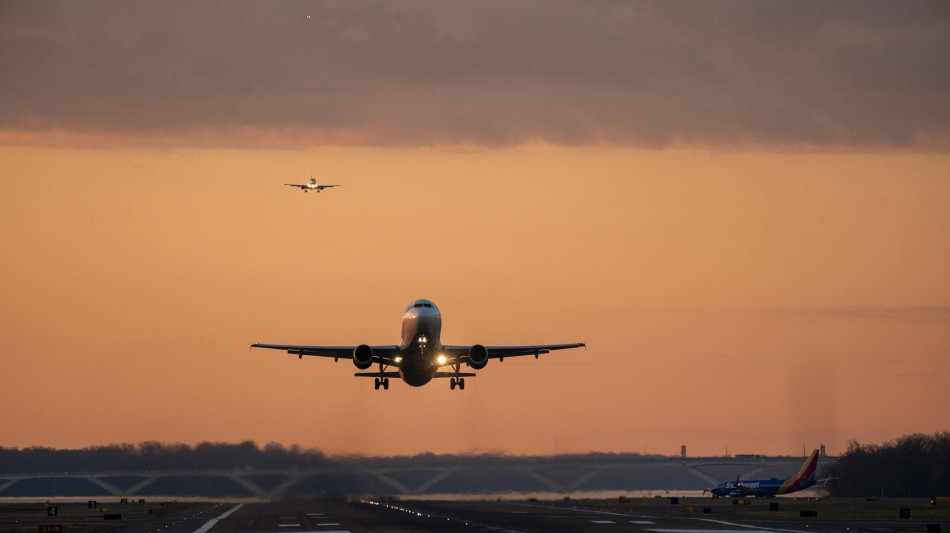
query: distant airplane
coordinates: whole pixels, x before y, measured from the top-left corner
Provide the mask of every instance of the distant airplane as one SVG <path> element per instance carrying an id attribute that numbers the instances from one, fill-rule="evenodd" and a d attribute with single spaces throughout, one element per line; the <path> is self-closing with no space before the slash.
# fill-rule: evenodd
<path id="1" fill-rule="evenodd" d="M 326 188 L 336 187 L 340 185 L 317 185 L 315 178 L 311 177 L 309 184 L 285 184 L 286 186 L 290 186 L 297 187 L 301 189 L 305 192 L 309 192 L 312 190 L 319 192 Z"/>
<path id="2" fill-rule="evenodd" d="M 435 304 L 428 300 L 420 299 L 412 302 L 403 315 L 401 344 L 386 346 L 314 346 L 254 344 L 250 347 L 284 350 L 301 358 L 305 355 L 313 356 L 351 359 L 358 369 L 365 370 L 375 364 L 379 365 L 378 372 L 358 372 L 353 375 L 360 377 L 375 377 L 375 388 L 389 389 L 389 378 L 400 378 L 410 386 L 418 387 L 426 384 L 434 378 L 451 378 L 450 389 L 464 389 L 465 379 L 476 374 L 460 372 L 462 362 L 476 370 L 484 368 L 489 359 L 497 359 L 501 362 L 507 357 L 547 354 L 551 351 L 582 347 L 586 347 L 585 343 L 520 346 L 485 346 L 478 344 L 467 346 L 452 346 L 442 345 L 440 339 L 442 316 Z M 443 372 L 438 369 L 445 366 L 454 367 L 452 372 Z M 394 367 L 399 371 L 386 371 L 388 367 Z"/>
<path id="3" fill-rule="evenodd" d="M 705 489 L 715 497 L 725 497 L 762 496 L 769 497 L 796 492 L 810 487 L 816 484 L 816 474 L 819 450 L 815 449 L 798 473 L 787 479 L 750 480 L 740 481 L 738 475 L 735 481 L 719 483 L 715 489 Z"/>

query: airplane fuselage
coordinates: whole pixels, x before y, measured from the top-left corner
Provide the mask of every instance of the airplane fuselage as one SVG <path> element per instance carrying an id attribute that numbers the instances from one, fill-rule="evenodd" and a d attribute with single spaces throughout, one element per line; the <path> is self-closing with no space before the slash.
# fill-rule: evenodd
<path id="1" fill-rule="evenodd" d="M 782 479 L 774 478 L 766 480 L 754 480 L 740 481 L 739 484 L 741 488 L 737 488 L 734 482 L 730 481 L 718 484 L 717 487 L 710 490 L 713 495 L 719 497 L 737 497 L 750 496 L 769 497 L 794 492 L 808 488 L 816 484 L 815 477 L 798 480 L 798 483 L 790 484 L 788 479 Z"/>
<path id="2" fill-rule="evenodd" d="M 440 340 L 442 321 L 441 313 L 432 301 L 424 300 L 416 300 L 409 306 L 404 314 L 402 321 L 401 343 L 399 347 L 403 363 L 399 369 L 400 377 L 408 384 L 412 386 L 422 386 L 432 380 L 439 367 L 438 358 L 441 353 L 442 346 Z"/>

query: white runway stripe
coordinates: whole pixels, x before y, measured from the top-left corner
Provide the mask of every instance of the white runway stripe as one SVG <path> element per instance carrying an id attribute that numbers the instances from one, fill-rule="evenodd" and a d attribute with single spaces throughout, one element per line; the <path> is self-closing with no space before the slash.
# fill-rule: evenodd
<path id="1" fill-rule="evenodd" d="M 233 508 L 216 518 L 210 520 L 206 523 L 200 528 L 193 533 L 205 533 L 215 526 L 218 521 L 226 518 L 239 509 L 245 505 L 242 503 L 237 505 Z"/>

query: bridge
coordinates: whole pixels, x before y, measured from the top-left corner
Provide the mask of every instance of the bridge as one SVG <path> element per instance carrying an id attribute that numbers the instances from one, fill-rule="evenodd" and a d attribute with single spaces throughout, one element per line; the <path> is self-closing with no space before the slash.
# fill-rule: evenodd
<path id="1" fill-rule="evenodd" d="M 681 461 L 677 459 L 644 459 L 609 461 L 567 461 L 556 458 L 489 458 L 450 462 L 418 462 L 396 465 L 385 459 L 344 461 L 309 469 L 241 469 L 198 471 L 164 471 L 59 473 L 0 475 L 0 497 L 226 497 L 272 499 L 328 494 L 414 495 L 519 492 L 542 492 L 565 493 L 592 491 L 634 491 L 701 490 L 739 475 L 744 479 L 752 478 L 789 477 L 799 470 L 804 460 L 796 458 L 761 459 L 735 459 L 715 458 Z M 819 466 L 831 460 L 823 457 Z"/>

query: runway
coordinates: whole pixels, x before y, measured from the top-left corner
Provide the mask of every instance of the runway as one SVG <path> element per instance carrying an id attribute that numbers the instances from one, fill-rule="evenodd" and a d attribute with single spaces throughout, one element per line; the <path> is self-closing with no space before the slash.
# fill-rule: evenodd
<path id="1" fill-rule="evenodd" d="M 176 531 L 251 533 L 351 533 L 374 532 L 380 533 L 464 531 L 493 531 L 510 533 L 583 532 L 720 533 L 754 533 L 758 531 L 783 532 L 806 532 L 841 531 L 837 528 L 822 529 L 805 523 L 752 524 L 748 521 L 716 520 L 672 515 L 659 511 L 608 511 L 559 505 L 506 502 L 349 502 L 338 500 L 320 500 L 256 504 L 244 504 L 230 507 L 228 516 L 214 520 L 213 526 L 207 529 L 193 522 L 180 528 L 166 528 L 161 531 Z M 122 531 L 156 531 L 152 529 L 132 529 L 128 523 Z"/>
<path id="2" fill-rule="evenodd" d="M 42 504 L 0 506 L 0 531 L 44 531 L 43 526 L 60 524 L 61 531 L 75 532 L 170 533 L 323 533 L 481 531 L 516 533 L 569 532 L 728 533 L 774 533 L 850 531 L 934 531 L 950 531 L 950 506 L 930 506 L 923 500 L 889 500 L 881 503 L 858 500 L 764 499 L 737 506 L 730 500 L 691 498 L 674 503 L 668 497 L 621 502 L 601 500 L 586 502 L 572 500 L 547 502 L 509 501 L 383 501 L 325 498 L 267 503 L 256 502 L 234 503 L 178 502 L 173 506 L 156 508 L 151 505 L 130 505 L 122 508 L 122 519 L 103 522 L 103 514 L 80 503 L 60 504 L 58 518 L 41 517 Z M 912 518 L 899 519 L 898 508 L 907 510 Z"/>

